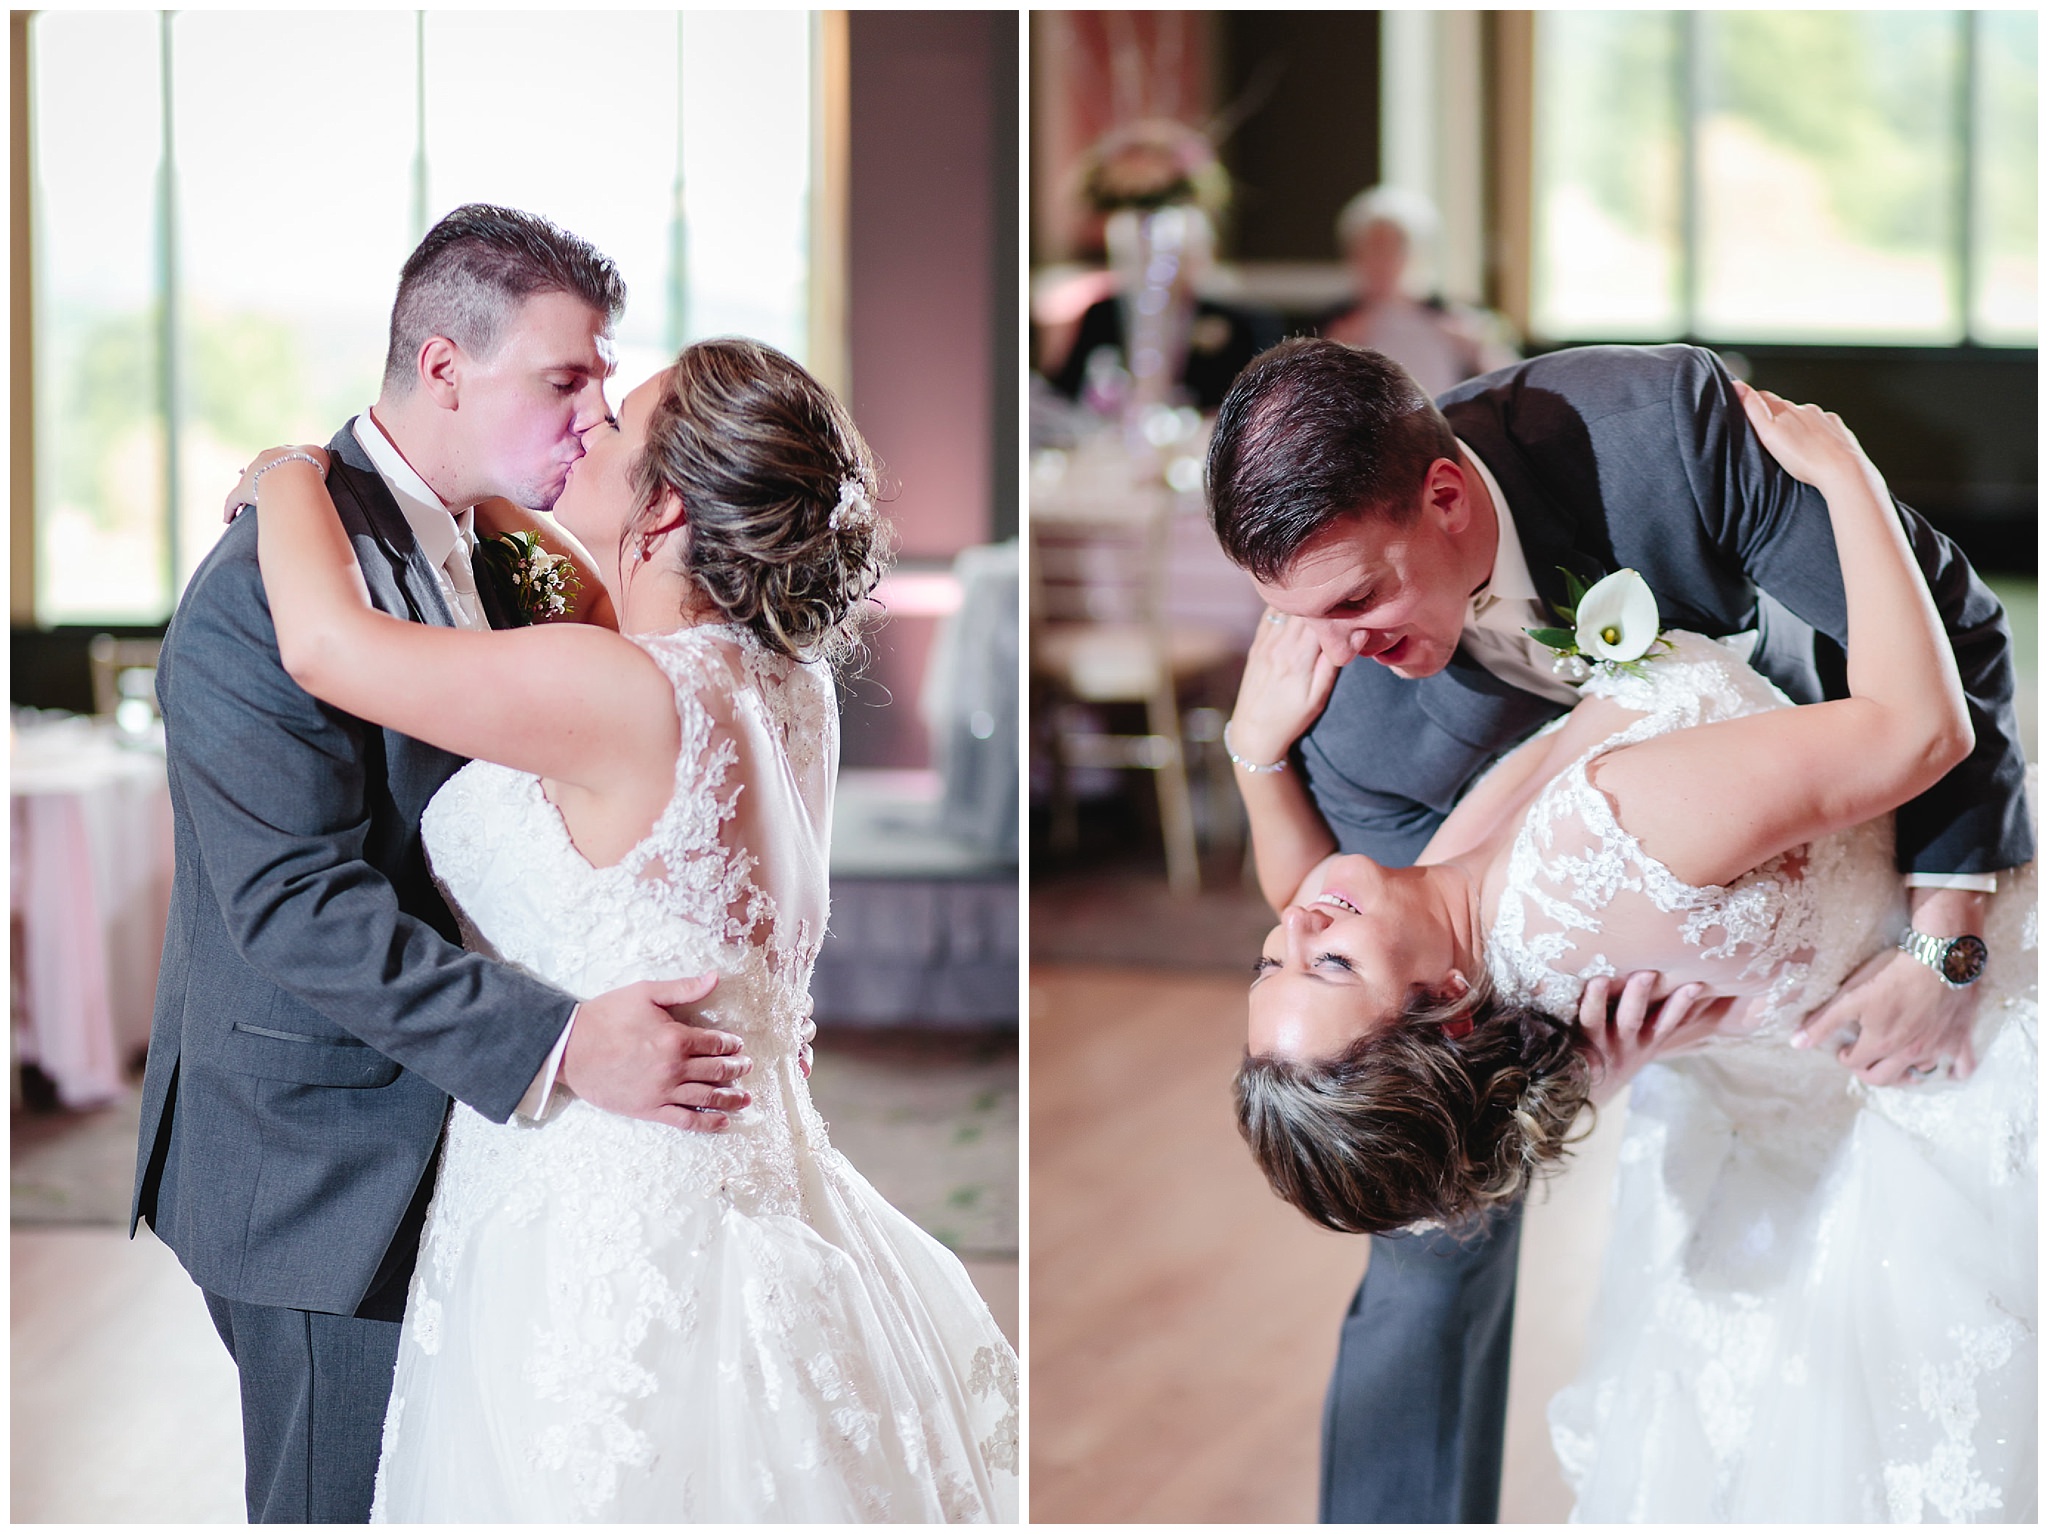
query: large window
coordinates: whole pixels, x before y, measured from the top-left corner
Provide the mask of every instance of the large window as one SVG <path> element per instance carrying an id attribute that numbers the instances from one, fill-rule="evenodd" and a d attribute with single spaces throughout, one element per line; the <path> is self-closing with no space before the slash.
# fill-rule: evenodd
<path id="1" fill-rule="evenodd" d="M 1543 12 L 1537 18 L 1536 239 L 1532 324 L 1547 339 L 1653 339 L 1687 335 L 1725 340 L 1915 344 L 2034 344 L 2036 332 L 2036 16 L 2034 12 L 1724 12 Z"/>
<path id="2" fill-rule="evenodd" d="M 590 239 L 621 265 L 630 300 L 618 333 L 621 387 L 638 381 L 693 336 L 744 331 L 805 357 L 813 87 L 811 18 L 804 13 L 43 12 L 31 28 L 37 316 L 37 621 L 147 623 L 163 619 L 219 530 L 219 504 L 248 453 L 272 441 L 323 440 L 376 395 L 396 274 L 426 225 L 463 201 L 499 201 L 535 211 Z"/>

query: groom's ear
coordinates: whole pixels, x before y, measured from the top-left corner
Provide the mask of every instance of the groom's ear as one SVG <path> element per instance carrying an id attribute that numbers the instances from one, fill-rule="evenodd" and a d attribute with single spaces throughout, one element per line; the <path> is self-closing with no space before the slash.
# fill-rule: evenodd
<path id="1" fill-rule="evenodd" d="M 459 374 L 463 353 L 457 344 L 445 336 L 433 335 L 423 343 L 416 359 L 416 368 L 420 387 L 441 409 L 455 409 L 459 392 Z"/>
<path id="2" fill-rule="evenodd" d="M 1446 532 L 1456 536 L 1472 521 L 1468 477 L 1462 465 L 1448 458 L 1438 458 L 1432 462 L 1425 474 L 1422 501 Z"/>

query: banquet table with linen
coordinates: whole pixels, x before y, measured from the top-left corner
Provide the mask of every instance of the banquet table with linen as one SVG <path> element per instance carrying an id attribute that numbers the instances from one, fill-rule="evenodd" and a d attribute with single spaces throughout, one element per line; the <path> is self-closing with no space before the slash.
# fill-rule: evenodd
<path id="1" fill-rule="evenodd" d="M 164 759 L 158 742 L 125 738 L 104 721 L 17 710 L 10 740 L 11 896 L 15 968 L 14 1007 L 17 1057 L 48 1075 L 63 1106 L 76 1109 L 105 1105 L 124 1093 L 123 1065 L 147 1046 L 172 875 L 171 816 Z"/>
<path id="2" fill-rule="evenodd" d="M 1169 625 L 1210 629 L 1230 634 L 1248 646 L 1263 606 L 1248 576 L 1225 557 L 1208 524 L 1200 472 L 1210 424 L 1183 410 L 1173 428 L 1179 434 L 1160 443 L 1134 442 L 1118 427 L 1099 427 L 1066 447 L 1042 448 L 1034 454 L 1030 484 L 1030 515 L 1035 525 L 1058 527 L 1084 537 L 1090 528 L 1110 529 L 1157 518 L 1164 521 L 1161 618 Z"/>

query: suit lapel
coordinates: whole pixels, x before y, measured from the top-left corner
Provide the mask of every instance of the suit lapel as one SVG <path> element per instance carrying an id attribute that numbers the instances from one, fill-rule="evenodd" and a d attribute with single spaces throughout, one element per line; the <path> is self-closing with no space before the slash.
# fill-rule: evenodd
<path id="1" fill-rule="evenodd" d="M 1567 592 L 1561 569 L 1569 569 L 1586 585 L 1611 572 L 1612 566 L 1603 567 L 1599 559 L 1580 550 L 1584 532 L 1571 510 L 1546 492 L 1499 416 L 1504 406 L 1495 391 L 1447 406 L 1445 413 L 1456 435 L 1478 454 L 1499 485 L 1508 507 L 1532 582 L 1550 617 L 1566 602 Z"/>
<path id="2" fill-rule="evenodd" d="M 339 506 L 346 496 L 365 523 L 376 556 L 398 590 L 408 615 L 415 621 L 450 627 L 456 626 L 436 574 L 420 550 L 408 523 L 355 436 L 351 421 L 327 445 L 335 461 L 329 487 Z M 361 539 L 357 539 L 359 559 L 364 557 Z"/>
<path id="3" fill-rule="evenodd" d="M 473 574 L 480 603 L 490 626 L 494 629 L 528 626 L 532 621 L 520 603 L 515 592 L 511 591 L 495 559 L 486 555 L 483 541 L 479 540 L 472 557 Z"/>

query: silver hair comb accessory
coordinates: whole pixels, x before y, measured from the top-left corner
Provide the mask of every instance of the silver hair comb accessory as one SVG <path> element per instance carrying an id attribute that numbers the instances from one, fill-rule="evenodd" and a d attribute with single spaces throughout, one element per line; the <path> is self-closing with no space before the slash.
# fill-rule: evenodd
<path id="1" fill-rule="evenodd" d="M 849 519 L 865 520 L 872 515 L 872 507 L 861 481 L 855 478 L 847 478 L 840 482 L 838 500 L 829 516 L 828 528 L 836 533 L 849 524 Z"/>

